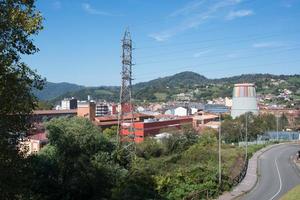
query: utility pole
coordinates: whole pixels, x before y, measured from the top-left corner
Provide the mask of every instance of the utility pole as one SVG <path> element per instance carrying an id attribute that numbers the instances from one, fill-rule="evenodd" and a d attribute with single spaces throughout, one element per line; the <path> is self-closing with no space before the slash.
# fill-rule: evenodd
<path id="1" fill-rule="evenodd" d="M 220 121 L 219 130 L 219 139 L 218 143 L 219 142 L 218 146 L 219 156 L 219 185 L 221 185 L 221 113 L 219 113 L 219 123 Z"/>
<path id="2" fill-rule="evenodd" d="M 246 147 L 246 161 L 248 158 L 248 113 L 246 113 L 245 116 L 246 117 L 245 124 L 245 131 L 246 135 L 245 133 Z"/>
<path id="3" fill-rule="evenodd" d="M 276 126 L 277 138 L 277 142 L 279 139 L 279 116 L 277 113 L 276 118 Z"/>
<path id="4" fill-rule="evenodd" d="M 122 141 L 128 142 L 133 144 L 128 145 L 128 147 L 134 145 L 135 141 L 134 118 L 134 114 L 132 100 L 132 65 L 133 67 L 132 58 L 132 50 L 133 50 L 131 37 L 130 33 L 128 29 L 126 29 L 122 41 L 122 67 L 121 78 L 122 80 L 120 92 L 120 108 L 118 116 L 118 128 L 117 135 L 118 145 L 120 145 Z"/>

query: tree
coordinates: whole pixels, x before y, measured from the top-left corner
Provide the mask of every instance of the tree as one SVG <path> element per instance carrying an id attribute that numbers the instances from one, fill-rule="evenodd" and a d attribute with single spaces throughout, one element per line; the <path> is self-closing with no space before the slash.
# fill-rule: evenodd
<path id="1" fill-rule="evenodd" d="M 24 159 L 19 155 L 18 144 L 21 134 L 25 133 L 30 126 L 28 118 L 35 106 L 36 99 L 32 93 L 33 88 L 41 89 L 43 84 L 43 80 L 21 60 L 21 55 L 31 55 L 39 50 L 33 43 L 31 37 L 39 32 L 42 28 L 42 18 L 40 14 L 36 9 L 34 4 L 35 0 L 0 0 L 0 106 L 0 172 L 0 199 L 12 199 L 21 198 L 24 193 L 25 184 L 22 178 L 25 178 L 26 163 L 23 163 Z M 17 181 L 12 177 L 19 177 Z"/>
<path id="2" fill-rule="evenodd" d="M 103 135 L 108 138 L 111 139 L 116 139 L 117 133 L 117 126 L 112 126 L 111 128 L 107 128 L 103 130 Z"/>
<path id="3" fill-rule="evenodd" d="M 38 101 L 37 104 L 37 108 L 35 109 L 42 110 L 49 110 L 53 109 L 53 104 L 49 103 L 51 102 L 45 101 Z"/>
<path id="4" fill-rule="evenodd" d="M 149 171 L 141 169 L 132 169 L 118 184 L 116 188 L 114 188 L 113 193 L 112 199 L 119 200 L 128 200 L 126 199 L 134 200 L 155 199 L 164 199 L 157 192 L 155 188 L 155 182 Z"/>
<path id="5" fill-rule="evenodd" d="M 226 143 L 234 143 L 238 142 L 242 139 L 240 135 L 241 126 L 238 122 L 237 120 L 233 120 L 229 118 L 228 118 L 224 120 L 221 125 L 222 135 L 222 136 Z"/>
<path id="6" fill-rule="evenodd" d="M 287 116 L 283 113 L 280 117 L 279 120 L 280 130 L 283 130 L 288 127 L 289 123 Z"/>
<path id="7" fill-rule="evenodd" d="M 74 118 L 66 118 L 54 119 L 47 123 L 46 126 L 48 132 L 49 144 L 39 155 L 33 157 L 31 170 L 35 172 L 30 180 L 34 180 L 30 185 L 33 196 L 38 200 L 40 196 L 43 199 L 62 199 L 67 200 L 72 199 L 110 199 L 112 188 L 116 185 L 117 179 L 123 177 L 123 172 L 121 167 L 115 163 L 113 156 L 116 146 L 102 135 L 99 129 L 88 120 L 84 118 L 72 117 Z"/>

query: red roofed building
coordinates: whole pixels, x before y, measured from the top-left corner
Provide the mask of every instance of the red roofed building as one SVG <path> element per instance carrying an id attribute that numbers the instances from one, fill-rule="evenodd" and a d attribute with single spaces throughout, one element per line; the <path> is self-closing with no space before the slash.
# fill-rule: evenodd
<path id="1" fill-rule="evenodd" d="M 192 123 L 193 119 L 189 117 L 183 117 L 185 118 L 170 119 L 159 121 L 152 121 L 138 122 L 134 122 L 134 135 L 130 135 L 132 134 L 128 127 L 130 127 L 130 123 L 126 123 L 122 124 L 122 129 L 121 135 L 124 136 L 128 136 L 128 138 L 134 138 L 135 143 L 136 142 L 143 142 L 145 137 L 153 136 L 153 137 L 161 132 L 161 130 L 169 128 L 175 128 L 180 129 L 184 125 L 192 125 Z"/>
<path id="2" fill-rule="evenodd" d="M 76 116 L 77 114 L 77 109 L 73 109 L 69 110 L 34 110 L 31 116 L 31 121 L 37 123 L 44 122 L 42 121 L 53 119 L 51 118 L 64 117 L 69 117 Z"/>
<path id="3" fill-rule="evenodd" d="M 109 115 L 107 116 L 96 117 L 95 120 L 95 124 L 103 129 L 108 128 L 110 128 L 112 126 L 117 126 L 118 124 L 118 115 Z M 135 113 L 133 118 L 135 122 L 140 122 L 146 119 L 153 118 L 155 117 L 151 115 L 148 115 L 139 113 Z M 126 114 L 124 118 L 126 120 L 130 120 L 131 118 L 131 114 Z"/>

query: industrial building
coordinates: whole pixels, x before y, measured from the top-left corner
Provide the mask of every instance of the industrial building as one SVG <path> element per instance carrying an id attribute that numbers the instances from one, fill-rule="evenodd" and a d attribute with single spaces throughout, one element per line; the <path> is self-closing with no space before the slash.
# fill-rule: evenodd
<path id="1" fill-rule="evenodd" d="M 32 114 L 30 119 L 32 123 L 40 123 L 42 122 L 51 120 L 52 118 L 63 117 L 72 117 L 77 115 L 77 110 L 75 109 L 72 109 L 68 110 L 34 110 Z"/>
<path id="2" fill-rule="evenodd" d="M 95 120 L 95 124 L 101 128 L 103 130 L 106 128 L 110 128 L 113 126 L 118 126 L 118 115 L 108 115 L 110 116 L 106 116 L 96 117 Z M 146 120 L 144 119 L 149 119 L 154 118 L 154 116 L 140 113 L 137 113 L 133 114 L 133 116 L 129 113 L 125 115 L 124 116 L 124 120 L 128 121 L 132 119 L 133 117 L 133 121 L 136 122 L 140 122 Z"/>
<path id="3" fill-rule="evenodd" d="M 134 130 L 134 135 L 133 137 L 135 142 L 140 142 L 144 141 L 144 138 L 152 136 L 153 137 L 158 134 L 163 130 L 165 130 L 169 128 L 173 128 L 180 129 L 185 125 L 192 125 L 193 119 L 190 117 L 184 117 L 182 118 L 169 119 L 159 120 L 145 120 L 142 122 L 134 122 L 133 125 L 135 132 Z M 122 124 L 123 128 L 121 134 L 121 135 L 126 136 L 131 135 L 130 131 L 125 127 L 130 127 L 131 123 L 124 123 Z"/>
<path id="4" fill-rule="evenodd" d="M 256 96 L 255 85 L 251 83 L 243 83 L 241 84 L 236 84 L 234 85 L 233 94 L 232 104 L 231 115 L 234 119 L 235 118 L 239 116 L 248 112 L 252 112 L 254 114 L 258 114 L 258 108 Z"/>

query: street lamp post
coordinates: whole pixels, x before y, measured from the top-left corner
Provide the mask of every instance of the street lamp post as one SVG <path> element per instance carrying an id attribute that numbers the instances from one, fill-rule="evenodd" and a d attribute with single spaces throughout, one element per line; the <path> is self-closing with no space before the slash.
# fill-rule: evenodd
<path id="1" fill-rule="evenodd" d="M 219 113 L 219 123 L 220 121 L 219 130 L 219 139 L 218 143 L 219 141 L 218 147 L 219 151 L 218 149 L 219 153 L 219 185 L 221 185 L 221 113 Z"/>
<path id="2" fill-rule="evenodd" d="M 246 161 L 248 157 L 247 158 L 248 154 L 248 115 L 246 112 L 245 117 L 246 117 L 245 124 L 245 130 L 246 128 L 245 133 L 246 147 Z"/>
<path id="3" fill-rule="evenodd" d="M 221 185 L 222 178 L 221 174 L 222 176 L 222 172 L 221 169 L 222 171 L 221 164 L 222 166 L 221 155 L 221 140 L 222 142 L 221 133 L 221 115 L 222 113 L 226 113 L 227 111 L 228 110 L 218 109 L 220 110 L 216 110 L 212 113 L 218 114 L 219 116 L 219 124 L 220 122 L 219 128 L 219 132 L 218 136 L 219 134 L 218 141 L 218 162 L 219 160 L 218 167 L 219 181 L 219 185 Z"/>
<path id="4" fill-rule="evenodd" d="M 279 139 L 279 116 L 277 113 L 276 118 L 276 128 L 277 138 L 277 142 Z"/>

